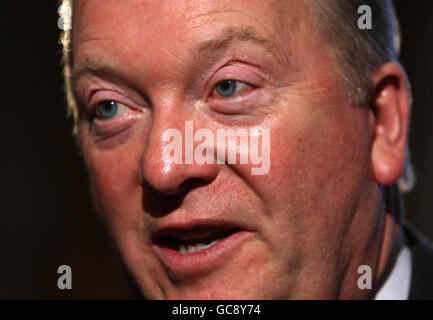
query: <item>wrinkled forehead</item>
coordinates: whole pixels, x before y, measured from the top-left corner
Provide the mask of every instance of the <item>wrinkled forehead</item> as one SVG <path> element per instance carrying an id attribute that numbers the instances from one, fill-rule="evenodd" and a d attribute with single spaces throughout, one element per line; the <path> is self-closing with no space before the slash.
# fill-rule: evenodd
<path id="1" fill-rule="evenodd" d="M 147 49 L 150 54 L 154 54 L 151 49 L 152 44 L 163 44 L 167 54 L 173 54 L 180 47 L 199 39 L 209 38 L 217 34 L 227 27 L 246 27 L 256 30 L 258 34 L 268 38 L 281 46 L 295 33 L 299 30 L 299 23 L 305 20 L 309 10 L 308 1 L 296 0 L 285 1 L 277 0 L 240 0 L 236 1 L 226 0 L 130 0 L 126 1 L 110 0 L 75 0 L 74 4 L 73 23 L 73 39 L 72 48 L 74 53 L 79 45 L 104 45 L 110 42 L 123 47 L 131 52 L 142 52 Z"/>

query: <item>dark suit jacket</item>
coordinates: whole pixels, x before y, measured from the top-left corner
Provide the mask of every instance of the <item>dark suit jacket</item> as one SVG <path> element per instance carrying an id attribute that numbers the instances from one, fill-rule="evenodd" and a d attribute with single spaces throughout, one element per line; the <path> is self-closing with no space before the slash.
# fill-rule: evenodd
<path id="1" fill-rule="evenodd" d="M 403 233 L 405 245 L 411 250 L 412 270 L 409 293 L 409 300 L 433 300 L 433 245 L 412 227 L 406 223 L 403 228 Z M 404 243 L 403 242 L 393 248 L 388 262 L 381 277 L 368 298 L 373 299 L 386 281 L 393 269 L 401 248 Z"/>
<path id="2" fill-rule="evenodd" d="M 431 243 L 409 226 L 405 226 L 404 229 L 406 240 L 406 245 L 410 248 L 412 257 L 412 273 L 410 287 L 409 300 L 433 299 L 433 246 Z"/>

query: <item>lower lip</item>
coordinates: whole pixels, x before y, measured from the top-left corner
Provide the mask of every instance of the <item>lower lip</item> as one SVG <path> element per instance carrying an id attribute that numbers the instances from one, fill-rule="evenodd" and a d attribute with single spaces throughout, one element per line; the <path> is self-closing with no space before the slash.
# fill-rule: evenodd
<path id="1" fill-rule="evenodd" d="M 153 249 L 171 274 L 176 277 L 189 277 L 195 274 L 201 274 L 207 271 L 211 271 L 219 267 L 223 262 L 226 263 L 228 258 L 235 252 L 235 249 L 252 233 L 245 231 L 239 231 L 221 240 L 214 245 L 201 251 L 183 254 L 174 249 L 157 245 L 158 244 L 153 245 Z"/>

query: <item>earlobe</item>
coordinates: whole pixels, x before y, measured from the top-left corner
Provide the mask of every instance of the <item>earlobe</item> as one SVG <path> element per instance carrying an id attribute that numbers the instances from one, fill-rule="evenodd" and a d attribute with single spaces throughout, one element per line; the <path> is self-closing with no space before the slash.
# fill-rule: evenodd
<path id="1" fill-rule="evenodd" d="M 379 184 L 386 185 L 390 185 L 397 181 L 403 172 L 405 160 L 405 153 L 410 114 L 410 91 L 409 84 L 403 69 L 398 63 L 388 63 L 381 67 L 375 74 L 373 81 L 374 89 L 373 97 L 371 101 L 371 107 L 374 114 L 374 134 L 372 144 L 372 150 L 371 154 L 372 166 L 375 179 Z"/>
<path id="2" fill-rule="evenodd" d="M 372 165 L 375 179 L 379 184 L 386 185 L 390 185 L 397 181 L 403 171 L 405 159 L 403 150 L 398 147 L 385 135 L 377 135 L 374 139 L 372 147 Z"/>

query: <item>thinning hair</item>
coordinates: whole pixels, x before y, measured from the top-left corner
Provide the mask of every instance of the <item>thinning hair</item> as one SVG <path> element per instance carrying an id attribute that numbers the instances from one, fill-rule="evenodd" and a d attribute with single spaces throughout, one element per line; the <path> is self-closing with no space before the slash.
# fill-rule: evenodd
<path id="1" fill-rule="evenodd" d="M 385 63 L 398 60 L 400 48 L 400 33 L 398 20 L 391 0 L 312 0 L 314 4 L 313 9 L 322 36 L 332 47 L 332 52 L 337 62 L 341 76 L 349 97 L 353 103 L 358 105 L 368 103 L 371 91 L 371 80 L 374 71 Z M 359 29 L 358 24 L 359 15 L 358 8 L 366 5 L 371 8 L 372 18 L 372 29 Z"/>
<path id="2" fill-rule="evenodd" d="M 352 104 L 360 106 L 369 104 L 372 96 L 372 78 L 374 73 L 379 67 L 388 62 L 397 61 L 400 53 L 401 37 L 399 24 L 392 0 L 310 0 L 314 3 L 313 10 L 321 35 L 331 46 L 331 52 L 336 60 L 341 81 Z M 409 147 L 405 150 L 405 165 L 402 175 L 398 181 L 399 189 L 403 192 L 408 192 L 412 190 L 415 183 L 415 175 L 410 159 Z M 373 25 L 371 29 L 360 29 L 358 25 L 359 14 L 357 9 L 366 4 L 371 9 Z"/>
<path id="3" fill-rule="evenodd" d="M 387 62 L 398 61 L 400 49 L 400 31 L 392 0 L 307 0 L 312 2 L 313 12 L 322 37 L 329 43 L 332 49 L 331 51 L 338 66 L 338 70 L 342 84 L 351 103 L 358 106 L 368 105 L 372 94 L 372 78 L 374 71 Z M 79 109 L 73 94 L 71 74 L 72 64 L 72 55 L 71 46 L 72 34 L 71 30 L 63 30 L 60 39 L 63 49 L 63 55 L 62 59 L 65 91 L 68 107 L 68 115 L 74 119 L 74 134 L 77 134 L 77 123 L 79 115 Z M 406 161 L 403 173 L 398 182 L 399 187 L 402 192 L 407 192 L 412 189 L 415 181 L 409 153 L 407 148 L 406 153 Z M 371 8 L 373 25 L 372 29 L 360 29 L 357 24 L 359 17 L 358 8 L 364 4 Z M 60 4 L 69 6 L 73 12 L 73 0 L 60 0 Z"/>

